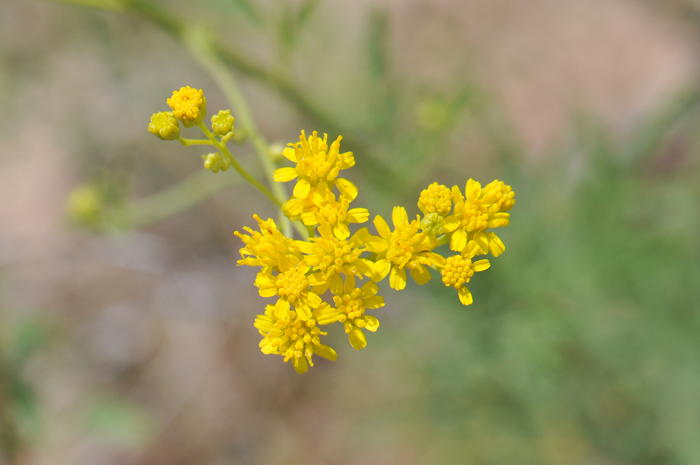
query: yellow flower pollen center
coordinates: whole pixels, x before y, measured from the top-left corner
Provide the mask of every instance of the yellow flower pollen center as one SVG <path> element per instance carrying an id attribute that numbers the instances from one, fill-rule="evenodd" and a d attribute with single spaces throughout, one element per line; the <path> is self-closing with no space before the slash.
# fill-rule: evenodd
<path id="1" fill-rule="evenodd" d="M 329 203 L 320 208 L 319 212 L 326 220 L 329 224 L 334 225 L 344 222 L 346 218 L 346 211 L 341 208 L 340 204 L 333 205 Z"/>
<path id="2" fill-rule="evenodd" d="M 482 205 L 480 201 L 467 201 L 464 206 L 461 213 L 461 226 L 466 228 L 466 232 L 479 231 L 485 230 L 488 226 L 489 217 L 486 206 Z"/>
<path id="3" fill-rule="evenodd" d="M 278 296 L 282 298 L 286 298 L 290 303 L 294 303 L 308 287 L 309 285 L 308 281 L 304 275 L 300 273 L 295 269 L 290 269 L 285 272 L 277 275 L 276 286 L 278 289 Z"/>
<path id="4" fill-rule="evenodd" d="M 339 312 L 338 321 L 341 322 L 350 321 L 360 328 L 364 327 L 366 323 L 363 319 L 359 319 L 365 312 L 365 308 L 363 305 L 363 300 L 359 298 L 361 290 L 356 288 L 349 294 L 344 294 L 341 296 L 334 296 L 333 298 Z"/>
<path id="5" fill-rule="evenodd" d="M 472 263 L 469 258 L 465 258 L 460 255 L 456 255 L 447 258 L 445 265 L 441 268 L 442 282 L 448 287 L 453 287 L 458 290 L 463 285 L 469 282 L 475 271 L 471 267 Z"/>
<path id="6" fill-rule="evenodd" d="M 178 91 L 173 91 L 173 96 L 167 100 L 168 105 L 172 108 L 174 116 L 182 121 L 195 121 L 199 116 L 203 102 L 203 91 L 194 89 L 193 89 L 188 86 L 182 88 Z"/>
<path id="7" fill-rule="evenodd" d="M 452 196 L 451 190 L 445 186 L 435 182 L 421 192 L 418 204 L 422 211 L 427 214 L 432 213 L 437 213 L 441 215 L 449 214 L 452 204 L 451 200 Z"/>
<path id="8" fill-rule="evenodd" d="M 417 221 L 416 224 L 412 224 L 394 232 L 391 237 L 389 242 L 389 246 L 386 253 L 386 258 L 390 260 L 395 264 L 401 267 L 405 266 L 414 256 L 414 248 L 410 242 L 417 243 L 411 240 L 416 234 L 418 228 Z"/>
<path id="9" fill-rule="evenodd" d="M 322 249 L 317 249 L 315 253 L 320 259 L 320 263 L 313 269 L 323 271 L 328 276 L 337 273 L 342 273 L 344 264 L 350 264 L 356 261 L 363 250 L 361 249 L 353 248 L 347 240 L 341 240 L 330 243 L 330 247 L 325 247 Z"/>

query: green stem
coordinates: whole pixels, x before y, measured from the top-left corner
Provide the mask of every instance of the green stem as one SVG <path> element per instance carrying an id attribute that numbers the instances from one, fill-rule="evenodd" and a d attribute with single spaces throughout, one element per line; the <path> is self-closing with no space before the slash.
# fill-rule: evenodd
<path id="1" fill-rule="evenodd" d="M 219 59 L 213 48 L 205 30 L 198 28 L 193 28 L 185 33 L 185 41 L 190 51 L 206 70 L 210 72 L 225 93 L 236 113 L 241 126 L 247 133 L 257 154 L 268 182 L 276 199 L 287 199 L 288 195 L 283 185 L 274 180 L 275 167 L 269 152 L 269 146 L 259 131 L 248 105 L 240 89 L 234 76 Z M 279 220 L 285 235 L 291 238 L 291 228 L 292 224 L 280 210 Z M 304 226 L 298 222 L 294 222 L 293 226 L 299 233 L 303 239 L 309 238 L 308 232 Z M 281 208 L 281 202 L 276 205 Z M 228 150 L 224 148 L 229 155 Z"/>
<path id="2" fill-rule="evenodd" d="M 180 137 L 178 139 L 183 146 L 202 145 L 214 145 L 211 140 L 191 139 L 187 139 Z"/>
<path id="3" fill-rule="evenodd" d="M 214 146 L 226 157 L 229 159 L 232 165 L 240 175 L 270 199 L 270 201 L 278 207 L 278 208 L 282 206 L 282 201 L 277 198 L 272 192 L 249 174 L 236 159 L 231 153 L 225 145 L 220 143 L 216 138 L 209 130 L 203 122 L 199 122 L 197 125 L 211 141 Z"/>

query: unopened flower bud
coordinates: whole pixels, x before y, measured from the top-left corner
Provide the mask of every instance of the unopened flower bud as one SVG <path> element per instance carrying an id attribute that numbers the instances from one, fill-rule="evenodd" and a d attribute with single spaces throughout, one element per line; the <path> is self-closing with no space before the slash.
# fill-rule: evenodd
<path id="1" fill-rule="evenodd" d="M 209 170 L 217 174 L 219 170 L 224 171 L 228 170 L 231 165 L 230 159 L 223 157 L 220 153 L 211 153 L 201 156 L 204 161 L 204 167 Z"/>
<path id="2" fill-rule="evenodd" d="M 183 87 L 178 91 L 173 91 L 172 97 L 167 100 L 167 104 L 172 108 L 174 117 L 183 122 L 184 127 L 191 127 L 203 121 L 206 114 L 206 100 L 203 96 L 203 91 L 188 87 Z"/>
<path id="3" fill-rule="evenodd" d="M 212 116 L 211 120 L 212 124 L 212 129 L 213 133 L 220 136 L 224 136 L 228 134 L 234 130 L 233 126 L 235 119 L 231 114 L 231 110 L 220 110 L 217 115 Z"/>
<path id="4" fill-rule="evenodd" d="M 179 123 L 173 115 L 173 112 L 159 112 L 152 115 L 148 128 L 149 132 L 150 132 L 163 140 L 176 140 L 180 135 L 180 128 Z"/>
<path id="5" fill-rule="evenodd" d="M 424 233 L 432 236 L 436 236 L 444 233 L 444 219 L 440 214 L 436 213 L 430 213 L 424 217 L 421 221 L 421 227 Z"/>

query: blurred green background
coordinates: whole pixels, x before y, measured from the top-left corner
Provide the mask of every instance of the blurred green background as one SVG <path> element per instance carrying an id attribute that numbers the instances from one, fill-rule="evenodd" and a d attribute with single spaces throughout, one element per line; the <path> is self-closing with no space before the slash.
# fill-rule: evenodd
<path id="1" fill-rule="evenodd" d="M 322 1 L 318 0 L 102 1 L 51 2 L 6 0 L 0 4 L 0 376 L 0 464 L 252 464 L 697 465 L 700 460 L 700 12 L 691 0 L 502 0 Z M 404 205 L 413 216 L 420 191 L 433 181 L 463 186 L 470 176 L 486 184 L 496 177 L 513 186 L 517 200 L 509 226 L 500 234 L 508 250 L 473 280 L 474 305 L 466 308 L 436 279 L 422 288 L 411 282 L 404 293 L 381 287 L 388 305 L 375 313 L 383 325 L 358 353 L 336 327 L 329 336 L 340 357 L 336 363 L 320 361 L 302 377 L 279 357 L 261 355 L 253 322 L 266 303 L 253 288 L 254 270 L 235 267 L 241 243 L 232 232 L 276 213 L 266 201 L 232 172 L 202 175 L 201 149 L 158 141 L 145 130 L 151 113 L 164 110 L 171 91 L 185 85 L 204 89 L 210 114 L 229 106 L 221 90 L 183 44 L 183 27 L 207 27 L 222 59 L 239 78 L 262 134 L 272 143 L 295 142 L 301 129 L 345 136 L 341 147 L 355 152 L 357 164 L 347 175 L 361 188 L 356 204 L 387 218 L 393 205 Z M 75 186 L 89 184 L 102 192 L 109 211 L 82 229 L 66 219 L 65 200 Z M 231 145 L 241 162 L 257 176 L 262 174 L 250 145 Z"/>

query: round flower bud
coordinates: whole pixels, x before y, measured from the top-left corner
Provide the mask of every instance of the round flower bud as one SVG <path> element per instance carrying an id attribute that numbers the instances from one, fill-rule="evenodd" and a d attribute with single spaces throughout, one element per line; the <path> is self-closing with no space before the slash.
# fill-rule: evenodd
<path id="1" fill-rule="evenodd" d="M 436 213 L 429 213 L 422 219 L 420 224 L 423 232 L 427 234 L 432 236 L 436 236 L 444 233 L 444 218 L 440 214 Z"/>
<path id="2" fill-rule="evenodd" d="M 218 173 L 219 170 L 224 171 L 228 170 L 231 165 L 230 159 L 223 157 L 220 153 L 210 153 L 206 155 L 202 155 L 202 159 L 204 160 L 204 167 L 210 170 L 215 173 Z"/>
<path id="3" fill-rule="evenodd" d="M 212 129 L 213 133 L 220 136 L 224 136 L 228 134 L 233 131 L 233 127 L 235 119 L 231 114 L 231 110 L 220 110 L 217 115 L 212 116 L 211 120 L 212 124 Z"/>
<path id="4" fill-rule="evenodd" d="M 178 91 L 173 91 L 172 97 L 167 100 L 167 104 L 172 108 L 174 117 L 183 122 L 184 127 L 191 127 L 203 121 L 206 114 L 206 100 L 203 96 L 203 91 L 188 87 L 183 87 Z"/>
<path id="5" fill-rule="evenodd" d="M 160 112 L 152 114 L 148 129 L 150 132 L 163 140 L 176 140 L 180 135 L 180 128 L 179 123 L 175 117 L 174 117 L 172 112 Z"/>
<path id="6" fill-rule="evenodd" d="M 99 223 L 103 205 L 101 196 L 97 190 L 92 186 L 85 185 L 78 187 L 71 191 L 68 197 L 66 208 L 68 216 L 76 223 L 83 225 L 88 225 L 93 226 Z"/>

